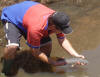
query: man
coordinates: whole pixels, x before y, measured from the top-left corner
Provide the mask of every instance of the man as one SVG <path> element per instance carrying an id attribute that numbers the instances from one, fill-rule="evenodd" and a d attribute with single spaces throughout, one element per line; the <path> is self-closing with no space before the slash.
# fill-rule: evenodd
<path id="1" fill-rule="evenodd" d="M 31 48 L 33 56 L 37 57 L 38 58 L 44 62 L 51 64 L 55 66 L 67 64 L 67 63 L 63 61 L 61 62 L 52 60 L 49 56 L 50 56 L 50 54 L 52 46 L 51 38 L 49 36 L 50 34 L 55 33 L 57 35 L 57 39 L 58 39 L 60 45 L 68 52 L 73 56 L 83 58 L 85 57 L 83 55 L 79 55 L 72 47 L 68 40 L 66 39 L 65 34 L 68 34 L 72 32 L 72 28 L 69 26 L 70 22 L 69 17 L 65 14 L 61 12 L 57 12 L 39 3 L 32 1 L 25 1 L 14 5 L 9 6 L 3 9 L 1 17 L 1 19 L 5 25 L 4 26 L 5 31 L 8 42 L 4 51 L 4 59 L 2 72 L 6 74 L 4 75 L 8 75 L 10 74 L 9 70 L 10 71 L 13 61 L 14 58 L 16 54 L 17 49 L 20 47 L 20 37 L 23 35 L 27 41 L 27 45 Z"/>

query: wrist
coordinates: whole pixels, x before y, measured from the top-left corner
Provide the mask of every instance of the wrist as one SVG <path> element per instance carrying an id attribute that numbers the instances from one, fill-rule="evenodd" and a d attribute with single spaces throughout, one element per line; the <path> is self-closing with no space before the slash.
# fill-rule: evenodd
<path id="1" fill-rule="evenodd" d="M 81 55 L 78 54 L 74 56 L 78 58 L 84 58 L 82 59 L 86 58 L 82 55 Z"/>
<path id="2" fill-rule="evenodd" d="M 72 54 L 72 56 L 77 57 L 80 55 L 76 53 L 74 54 Z"/>

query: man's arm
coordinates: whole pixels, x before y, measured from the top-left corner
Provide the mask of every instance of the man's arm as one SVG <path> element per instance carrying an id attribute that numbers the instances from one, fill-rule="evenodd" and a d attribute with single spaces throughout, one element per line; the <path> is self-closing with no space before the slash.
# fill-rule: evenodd
<path id="1" fill-rule="evenodd" d="M 40 60 L 49 64 L 51 64 L 55 66 L 63 65 L 67 63 L 65 62 L 59 62 L 52 60 L 52 59 L 47 57 L 45 53 L 41 52 L 39 48 L 30 49 L 32 50 L 33 57 L 34 55 L 35 57 L 40 59 Z"/>
<path id="2" fill-rule="evenodd" d="M 76 57 L 85 58 L 83 55 L 79 55 L 75 50 L 70 43 L 66 38 L 66 37 L 63 39 L 59 39 L 58 37 L 59 44 L 71 55 Z"/>

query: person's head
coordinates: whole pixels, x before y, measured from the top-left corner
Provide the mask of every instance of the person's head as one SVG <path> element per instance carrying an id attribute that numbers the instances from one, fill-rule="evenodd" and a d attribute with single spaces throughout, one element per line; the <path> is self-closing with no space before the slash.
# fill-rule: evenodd
<path id="1" fill-rule="evenodd" d="M 69 17 L 64 13 L 60 12 L 56 12 L 52 14 L 50 18 L 51 19 L 53 24 L 55 25 L 56 29 L 57 29 L 64 33 L 64 34 L 68 34 L 72 32 L 72 29 L 70 25 L 69 26 L 70 21 Z"/>

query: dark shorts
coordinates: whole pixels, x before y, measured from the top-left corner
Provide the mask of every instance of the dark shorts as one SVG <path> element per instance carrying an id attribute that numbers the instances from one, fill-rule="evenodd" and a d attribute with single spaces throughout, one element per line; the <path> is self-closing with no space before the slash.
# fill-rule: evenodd
<path id="1" fill-rule="evenodd" d="M 25 39 L 27 39 L 26 36 L 27 38 L 27 34 L 26 34 L 22 31 L 16 26 L 14 24 L 6 22 L 4 26 L 4 27 L 6 38 L 8 42 L 7 46 L 13 45 L 18 46 L 20 46 L 20 42 L 21 36 L 24 36 Z M 51 42 L 51 38 L 48 36 L 49 37 L 42 38 L 41 41 L 41 46 Z"/>

